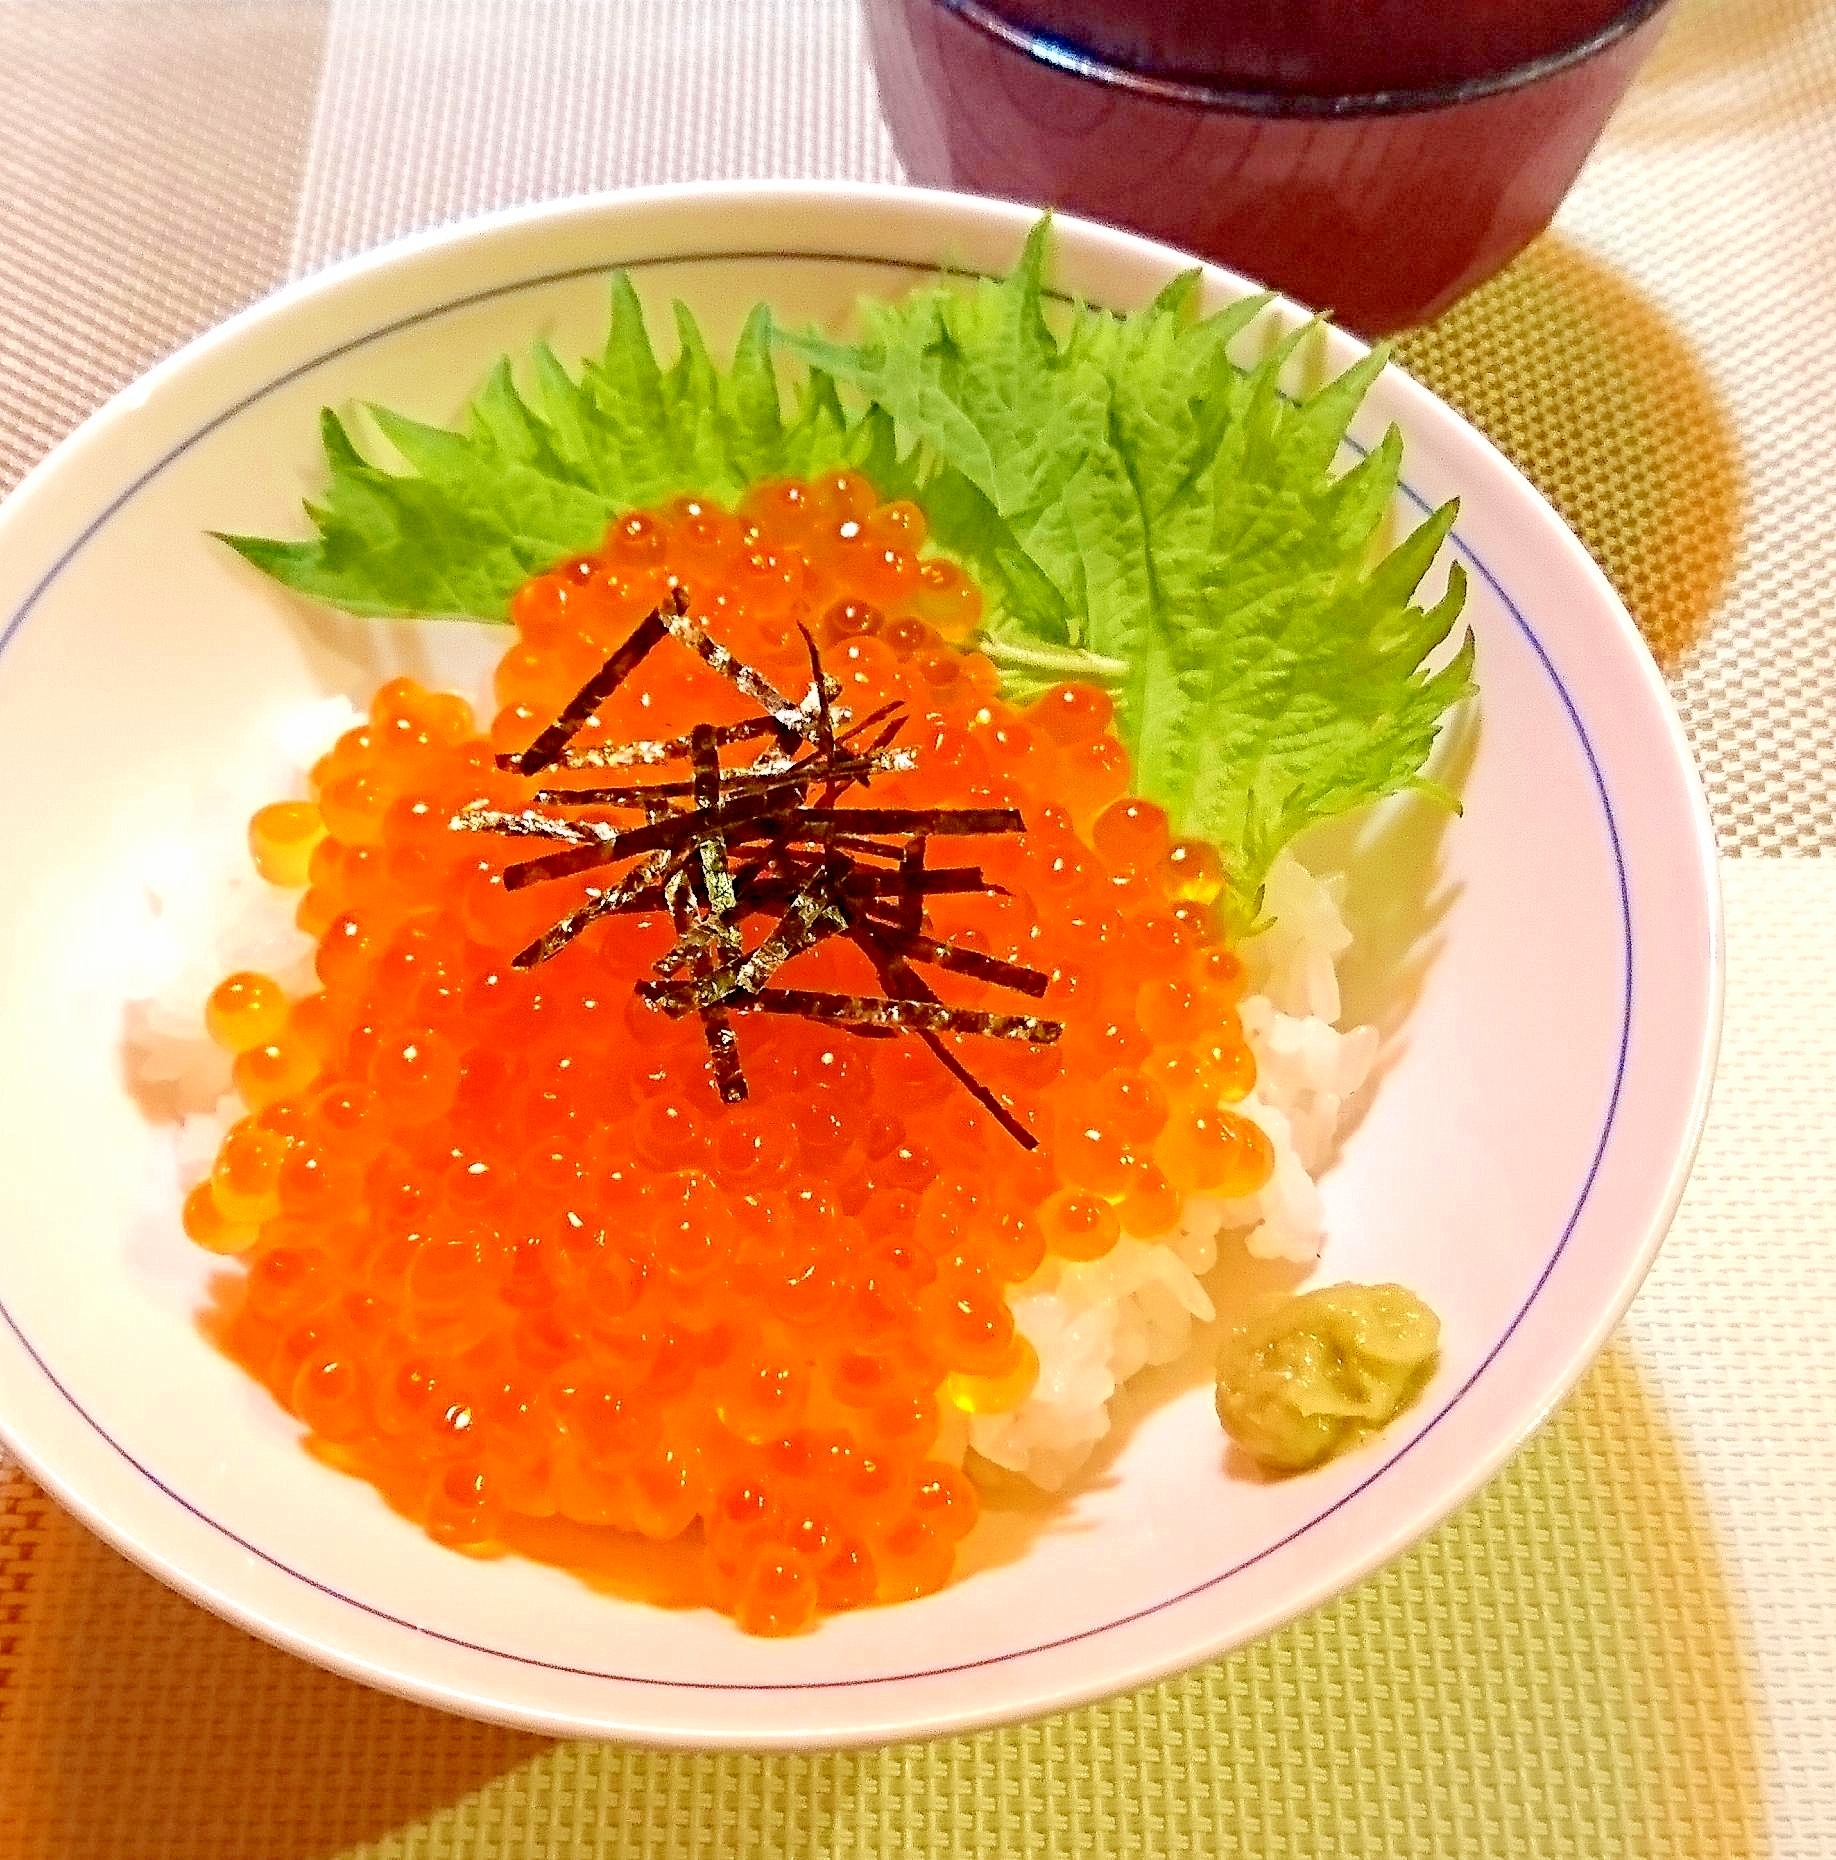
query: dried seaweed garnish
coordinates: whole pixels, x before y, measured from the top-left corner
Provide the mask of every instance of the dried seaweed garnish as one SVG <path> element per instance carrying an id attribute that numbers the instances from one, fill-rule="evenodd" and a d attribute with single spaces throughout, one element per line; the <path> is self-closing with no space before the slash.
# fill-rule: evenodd
<path id="1" fill-rule="evenodd" d="M 698 862 L 697 889 L 710 929 L 708 946 L 718 945 L 724 957 L 737 957 L 742 946 L 735 918 L 737 902 L 727 860 L 727 842 L 720 833 L 710 833 L 697 840 L 695 847 Z M 721 794 L 721 768 L 711 726 L 702 724 L 691 734 L 694 798 L 697 809 L 705 814 L 718 808 Z"/>
<path id="2" fill-rule="evenodd" d="M 685 592 L 678 586 L 650 613 L 593 677 L 586 682 L 562 711 L 523 751 L 498 757 L 498 765 L 526 775 L 534 775 L 553 765 L 602 703 L 610 697 L 664 637 L 671 617 L 679 619 L 686 614 L 687 604 Z"/>
<path id="3" fill-rule="evenodd" d="M 961 973 L 1037 998 L 1044 996 L 1051 979 L 1046 973 L 965 947 L 939 942 L 921 933 L 907 930 L 902 924 L 889 924 L 882 930 L 874 925 L 882 940 L 903 958 L 923 961 L 941 969 Z"/>
<path id="4" fill-rule="evenodd" d="M 737 1035 L 725 1010 L 717 1006 L 703 1010 L 701 1018 L 710 1056 L 710 1068 L 717 1092 L 723 1101 L 730 1104 L 746 1101 L 750 1091 L 740 1060 Z"/>
<path id="5" fill-rule="evenodd" d="M 541 789 L 532 799 L 536 807 L 572 807 L 593 806 L 620 809 L 642 808 L 652 799 L 680 799 L 696 796 L 694 782 L 630 784 L 619 786 Z M 916 766 L 916 751 L 877 748 L 860 757 L 835 759 L 823 772 L 832 779 L 864 780 L 879 772 L 908 771 Z M 785 769 L 725 772 L 721 791 L 729 795 L 789 792 L 804 787 L 810 779 L 795 762 Z"/>
<path id="6" fill-rule="evenodd" d="M 1016 1142 L 1029 1151 L 1038 1148 L 1037 1140 L 988 1084 L 979 1079 L 934 1029 L 922 1028 L 917 1035 L 944 1067 Z M 888 948 L 883 939 L 858 918 L 850 927 L 855 938 L 874 965 L 889 995 L 921 1001 L 936 1001 L 935 993 L 902 952 Z"/>
<path id="7" fill-rule="evenodd" d="M 839 992 L 769 987 L 728 997 L 724 1003 L 731 1011 L 786 1014 L 834 1025 L 879 1027 L 979 1035 L 1039 1045 L 1055 1044 L 1063 1032 L 1062 1023 L 1027 1015 L 1004 1014 L 916 998 L 888 998 Z M 693 986 L 661 982 L 639 982 L 638 993 L 652 1005 L 673 1016 L 696 1011 L 699 1005 Z"/>
<path id="8" fill-rule="evenodd" d="M 818 807 L 829 807 L 855 783 L 866 779 L 868 773 L 883 769 L 911 769 L 917 766 L 917 752 L 910 748 L 898 749 L 891 746 L 905 722 L 903 715 L 894 715 L 862 755 L 846 763 L 838 761 L 831 767 L 830 776 L 817 800 Z"/>
<path id="9" fill-rule="evenodd" d="M 898 895 L 897 920 L 901 928 L 914 935 L 920 931 L 923 919 L 923 892 L 921 886 L 928 849 L 928 837 L 920 833 L 901 850 L 899 870 L 904 889 Z"/>
<path id="10" fill-rule="evenodd" d="M 488 832 L 513 837 L 531 837 L 564 841 L 579 845 L 594 844 L 609 836 L 610 829 L 598 822 L 562 819 L 530 809 L 514 813 L 474 804 L 470 804 L 453 817 L 449 824 L 453 831 Z"/>
<path id="11" fill-rule="evenodd" d="M 561 853 L 547 855 L 507 867 L 502 875 L 506 890 L 513 891 L 532 884 L 574 875 L 617 862 L 630 854 L 619 846 L 616 832 L 602 840 L 576 845 Z"/>
<path id="12" fill-rule="evenodd" d="M 772 931 L 752 953 L 700 978 L 692 991 L 696 1006 L 704 1007 L 740 994 L 756 993 L 784 963 L 811 946 L 831 931 L 845 927 L 846 919 L 839 906 L 839 886 L 847 871 L 839 861 L 824 867 L 792 897 Z"/>
<path id="13" fill-rule="evenodd" d="M 690 844 L 710 833 L 722 833 L 729 842 L 765 839 L 799 842 L 833 841 L 856 854 L 869 849 L 896 859 L 898 848 L 868 849 L 862 845 L 859 835 L 913 833 L 959 836 L 997 835 L 1025 830 L 1019 812 L 1007 808 L 855 809 L 781 806 L 775 793 L 742 795 L 710 807 L 669 814 L 636 827 L 611 831 L 602 839 L 507 867 L 502 877 L 507 890 L 585 872 L 645 852 Z"/>
<path id="14" fill-rule="evenodd" d="M 841 837 L 855 842 L 865 835 L 920 833 L 959 836 L 1001 835 L 1025 830 L 1018 811 L 1007 808 L 881 808 L 783 807 L 774 793 L 740 795 L 713 808 L 666 816 L 639 827 L 615 832 L 603 845 L 614 859 L 686 842 L 710 831 L 724 831 L 735 837 L 783 839 L 787 842 L 816 842 Z"/>
<path id="15" fill-rule="evenodd" d="M 997 1094 L 977 1079 L 944 1035 L 1052 1044 L 1064 1030 L 1057 1020 L 947 1004 L 914 965 L 923 964 L 1037 998 L 1049 984 L 1044 973 L 931 935 L 925 905 L 933 895 L 1002 893 L 978 865 L 928 866 L 932 838 L 1023 833 L 1025 822 L 1013 808 L 839 806 L 847 791 L 917 765 L 917 751 L 893 746 L 906 721 L 901 701 L 887 701 L 857 720 L 835 701 L 842 693 L 805 630 L 812 683 L 795 703 L 691 618 L 687 594 L 678 584 L 526 750 L 498 761 L 518 774 L 687 763 L 689 779 L 540 789 L 521 810 L 471 804 L 452 818 L 452 829 L 550 841 L 554 849 L 506 867 L 507 891 L 620 865 L 627 867 L 515 955 L 514 966 L 527 969 L 551 959 L 603 916 L 666 911 L 676 936 L 636 992 L 656 1011 L 702 1022 L 714 1086 L 724 1101 L 739 1102 L 748 1088 L 732 1017 L 746 1013 L 788 1014 L 870 1038 L 916 1037 L 1014 1139 L 1030 1149 L 1037 1141 Z M 701 724 L 683 737 L 571 747 L 605 702 L 665 637 L 682 644 L 761 709 L 739 723 Z M 808 949 L 836 934 L 852 940 L 870 960 L 886 993 L 863 995 L 782 986 L 779 973 Z M 748 763 L 723 767 L 720 751 L 764 739 L 766 747 Z M 742 927 L 759 916 L 771 922 L 750 949 Z M 626 825 L 605 815 L 641 813 Z"/>
<path id="16" fill-rule="evenodd" d="M 558 760 L 558 766 L 573 769 L 603 769 L 659 765 L 688 758 L 692 750 L 689 736 L 669 739 L 643 739 L 624 743 L 595 745 L 582 749 L 569 748 Z M 773 717 L 755 717 L 738 723 L 714 727 L 715 741 L 722 746 L 779 734 L 781 727 Z"/>
<path id="17" fill-rule="evenodd" d="M 724 1007 L 717 1003 L 700 1007 L 699 1014 L 709 1055 L 710 1069 L 718 1095 L 727 1103 L 743 1102 L 748 1097 L 748 1087 L 738 1054 L 737 1036 Z M 684 945 L 693 941 L 696 928 L 692 903 L 692 888 L 686 869 L 666 882 L 665 889 L 673 920 Z M 704 972 L 712 965 L 705 949 L 706 934 L 704 929 L 701 948 L 693 958 L 694 967 Z"/>
<path id="18" fill-rule="evenodd" d="M 584 904 L 561 919 L 512 958 L 512 966 L 524 970 L 551 959 L 601 917 L 635 908 L 653 909 L 666 906 L 663 885 L 672 867 L 682 863 L 683 855 L 657 854 L 606 891 L 593 893 Z"/>
<path id="19" fill-rule="evenodd" d="M 673 636 L 696 652 L 710 668 L 726 677 L 769 716 L 787 736 L 813 739 L 814 723 L 802 705 L 793 704 L 759 674 L 687 616 L 686 592 L 679 586 L 671 592 L 678 600 L 672 612 L 662 615 L 662 623 Z M 826 705 L 826 693 L 819 693 L 819 702 Z"/>
<path id="20" fill-rule="evenodd" d="M 836 743 L 834 720 L 829 701 L 826 676 L 814 638 L 806 626 L 799 623 L 798 630 L 804 641 L 808 654 L 812 672 L 812 688 L 817 697 L 818 721 L 816 744 L 819 753 L 832 759 L 835 753 Z"/>
<path id="21" fill-rule="evenodd" d="M 762 867 L 751 865 L 733 868 L 738 917 L 743 918 L 784 906 L 797 891 L 796 881 L 762 874 Z M 929 868 L 914 887 L 920 896 L 1000 893 L 1001 888 L 988 882 L 979 866 Z M 897 871 L 857 870 L 851 871 L 841 887 L 843 898 L 853 901 L 891 895 L 903 903 L 907 891 Z M 627 889 L 628 881 L 621 881 L 616 909 L 647 913 L 667 909 L 660 887 L 646 880 L 635 889 Z M 651 857 L 667 863 L 671 855 L 658 854 Z"/>

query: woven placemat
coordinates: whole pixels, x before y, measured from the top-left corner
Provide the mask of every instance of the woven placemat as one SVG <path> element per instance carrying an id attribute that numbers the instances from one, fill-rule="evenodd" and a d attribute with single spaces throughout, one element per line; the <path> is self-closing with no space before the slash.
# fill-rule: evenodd
<path id="1" fill-rule="evenodd" d="M 223 5 L 216 0 L 0 0 L 0 494 L 86 415 L 166 353 L 273 286 L 286 265 L 323 54 L 325 8 L 312 0 Z"/>

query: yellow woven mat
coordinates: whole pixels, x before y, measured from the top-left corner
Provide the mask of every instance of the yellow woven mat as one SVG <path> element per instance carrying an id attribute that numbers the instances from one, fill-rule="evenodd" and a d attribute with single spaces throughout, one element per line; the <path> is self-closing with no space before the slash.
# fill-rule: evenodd
<path id="1" fill-rule="evenodd" d="M 17 1481 L 0 1510 L 0 1855 L 7 1860 L 319 1860 L 323 1855 L 449 1857 L 966 1854 L 1320 1856 L 1750 1856 L 1757 1850 L 1759 1769 L 1735 1630 L 1686 1467 L 1628 1352 L 1616 1348 L 1556 1422 L 1481 1499 L 1393 1569 L 1256 1649 L 1113 1703 L 1015 1729 L 878 1753 L 810 1757 L 670 1756 L 540 1739 L 446 1718 L 320 1673 L 171 1596 Z"/>

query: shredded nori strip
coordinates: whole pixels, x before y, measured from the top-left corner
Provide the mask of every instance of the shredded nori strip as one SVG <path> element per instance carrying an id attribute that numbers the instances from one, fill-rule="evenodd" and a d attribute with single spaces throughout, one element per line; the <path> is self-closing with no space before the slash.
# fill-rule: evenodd
<path id="1" fill-rule="evenodd" d="M 899 862 L 899 874 L 905 888 L 898 896 L 897 919 L 902 929 L 913 934 L 919 933 L 923 919 L 923 891 L 921 887 L 928 847 L 928 836 L 919 834 L 902 849 Z"/>
<path id="2" fill-rule="evenodd" d="M 847 744 L 871 727 L 890 717 L 896 717 L 902 728 L 902 700 L 892 699 L 884 702 L 859 720 L 851 722 L 849 727 L 840 733 L 837 739 L 838 748 Z M 848 714 L 845 710 L 838 710 L 835 714 L 838 721 L 847 718 Z M 885 740 L 889 742 L 896 731 L 885 735 Z"/>
<path id="3" fill-rule="evenodd" d="M 1001 835 L 1025 830 L 1021 816 L 1011 808 L 772 808 L 770 795 L 742 795 L 717 807 L 688 814 L 674 814 L 641 827 L 619 831 L 605 844 L 618 858 L 678 843 L 709 831 L 732 831 L 734 837 L 769 837 L 790 843 L 829 840 L 839 835 L 852 840 L 864 835 L 915 833 L 960 836 Z M 571 864 L 567 871 L 586 869 Z"/>
<path id="4" fill-rule="evenodd" d="M 629 855 L 619 844 L 619 836 L 615 834 L 603 840 L 511 865 L 502 873 L 505 890 L 514 891 L 532 884 L 586 872 L 601 866 L 612 864 Z"/>
<path id="5" fill-rule="evenodd" d="M 672 800 L 697 796 L 694 782 L 632 784 L 621 786 L 541 789 L 534 797 L 534 806 L 642 808 L 653 798 Z M 804 765 L 795 763 L 782 770 L 723 772 L 722 791 L 728 794 L 790 792 L 808 785 L 811 775 L 802 772 Z M 907 771 L 917 765 L 914 750 L 876 749 L 861 757 L 836 760 L 820 771 L 825 777 L 859 780 L 881 772 Z"/>
<path id="6" fill-rule="evenodd" d="M 673 636 L 696 652 L 710 668 L 730 679 L 742 693 L 760 705 L 787 736 L 811 739 L 813 724 L 800 705 L 794 705 L 760 675 L 688 617 L 685 593 L 679 587 L 674 593 L 682 599 L 673 614 L 662 615 L 662 623 Z"/>
<path id="7" fill-rule="evenodd" d="M 451 818 L 449 828 L 453 831 L 487 832 L 512 837 L 531 837 L 566 841 L 580 845 L 594 844 L 610 835 L 602 823 L 590 821 L 572 821 L 528 810 L 513 813 L 489 808 L 475 803 L 469 805 Z"/>
<path id="8" fill-rule="evenodd" d="M 825 867 L 794 895 L 768 937 L 750 954 L 702 976 L 692 989 L 695 1005 L 704 1007 L 738 994 L 755 994 L 784 963 L 819 941 L 827 931 L 844 927 L 846 920 L 837 907 L 838 888 L 847 869 L 838 863 Z"/>
<path id="9" fill-rule="evenodd" d="M 1015 1117 L 1007 1105 L 944 1042 L 936 1030 L 918 1029 L 918 1037 L 946 1069 L 1017 1143 L 1029 1151 L 1037 1149 L 1039 1140 Z M 902 953 L 888 949 L 856 919 L 849 929 L 871 960 L 889 994 L 919 1001 L 937 1001 L 935 993 Z"/>
<path id="10" fill-rule="evenodd" d="M 644 908 L 668 908 L 665 888 L 670 877 L 686 862 L 687 854 L 656 853 L 608 890 L 589 897 L 583 905 L 567 915 L 513 957 L 512 968 L 528 969 L 552 958 L 601 916 L 631 909 L 636 898 L 647 897 L 653 901 Z"/>
<path id="11" fill-rule="evenodd" d="M 692 749 L 689 736 L 667 739 L 652 739 L 571 749 L 559 758 L 558 766 L 573 769 L 600 769 L 658 765 L 677 760 L 687 760 Z M 765 736 L 776 736 L 781 729 L 774 717 L 754 717 L 738 723 L 713 727 L 716 742 L 728 745 Z"/>
<path id="12" fill-rule="evenodd" d="M 796 882 L 778 877 L 755 876 L 765 869 L 757 865 L 732 868 L 739 916 L 744 917 L 783 907 L 796 892 Z M 978 866 L 928 869 L 916 888 L 921 895 L 989 894 L 999 890 L 988 883 Z M 852 870 L 840 889 L 845 899 L 863 901 L 890 896 L 902 900 L 907 891 L 897 871 L 870 871 Z M 634 892 L 625 892 L 621 883 L 619 900 L 610 908 L 623 913 L 650 913 L 666 908 L 660 888 L 648 883 Z M 657 853 L 654 858 L 665 861 L 670 856 Z"/>
<path id="13" fill-rule="evenodd" d="M 981 893 L 1005 895 L 1004 888 L 987 881 L 980 866 L 932 867 L 914 877 L 903 872 L 859 870 L 853 873 L 844 888 L 845 896 L 891 895 L 897 898 L 955 893 Z"/>
<path id="14" fill-rule="evenodd" d="M 890 747 L 906 722 L 903 713 L 896 713 L 886 722 L 858 762 L 864 761 L 871 768 L 909 768 L 917 766 L 916 752 L 911 749 L 898 750 Z M 867 779 L 865 773 L 856 773 L 852 765 L 845 767 L 838 762 L 829 772 L 831 777 L 818 797 L 818 806 L 828 807 L 857 782 Z M 858 728 L 862 729 L 886 710 L 882 706 L 882 712 L 864 721 Z"/>
<path id="15" fill-rule="evenodd" d="M 704 812 L 718 807 L 721 793 L 721 771 L 712 726 L 702 723 L 691 734 L 691 758 L 693 770 L 693 795 L 697 808 Z"/>
<path id="16" fill-rule="evenodd" d="M 723 1102 L 730 1104 L 745 1102 L 749 1095 L 749 1087 L 739 1053 L 737 1034 L 723 1008 L 717 1006 L 703 1010 L 701 1017 L 710 1057 L 710 1068 L 717 1092 Z"/>
<path id="17" fill-rule="evenodd" d="M 701 1006 L 699 1014 L 709 1055 L 709 1066 L 718 1096 L 728 1104 L 746 1101 L 749 1088 L 738 1053 L 737 1035 L 722 1004 Z M 685 871 L 668 880 L 664 889 L 678 933 L 686 943 L 693 925 L 689 904 L 692 889 Z M 697 954 L 696 967 L 705 973 L 712 965 L 707 954 Z"/>
<path id="18" fill-rule="evenodd" d="M 899 846 L 849 835 L 835 835 L 826 842 L 830 850 L 847 853 L 858 859 L 885 861 L 897 873 L 903 849 Z"/>
<path id="19" fill-rule="evenodd" d="M 717 832 L 706 835 L 697 842 L 699 893 L 705 904 L 713 933 L 710 941 L 717 942 L 725 956 L 737 956 L 742 947 L 738 927 L 733 921 L 737 902 L 729 870 L 726 838 Z M 711 725 L 701 724 L 692 734 L 692 757 L 694 772 L 694 796 L 697 809 L 706 812 L 718 808 L 721 791 L 721 770 Z"/>
<path id="20" fill-rule="evenodd" d="M 953 1006 L 940 1001 L 858 995 L 838 992 L 766 987 L 751 993 L 728 996 L 723 1004 L 733 1011 L 792 1015 L 827 1024 L 974 1034 L 1038 1045 L 1055 1044 L 1064 1032 L 1062 1023 L 1028 1015 L 1013 1015 Z M 692 985 L 640 981 L 637 992 L 654 1007 L 674 1016 L 699 1010 Z"/>
<path id="21" fill-rule="evenodd" d="M 905 929 L 903 924 L 882 926 L 874 923 L 874 931 L 903 958 L 921 960 L 940 969 L 962 973 L 1039 999 L 1049 988 L 1050 978 L 1046 973 L 967 948 L 938 941 L 923 934 Z"/>
<path id="22" fill-rule="evenodd" d="M 665 602 L 654 608 L 592 678 L 587 681 L 554 721 L 525 750 L 496 758 L 499 766 L 528 776 L 552 766 L 602 703 L 616 691 L 665 635 L 671 615 L 678 619 L 687 613 L 686 592 L 679 586 L 671 590 Z"/>
<path id="23" fill-rule="evenodd" d="M 818 724 L 815 742 L 818 753 L 832 759 L 836 748 L 834 720 L 830 707 L 825 673 L 814 638 L 807 627 L 799 621 L 798 630 L 805 643 L 812 671 L 812 688 L 818 699 Z"/>
<path id="24" fill-rule="evenodd" d="M 1010 808 L 881 808 L 835 809 L 814 807 L 798 810 L 788 818 L 798 831 L 793 837 L 810 838 L 839 834 L 855 836 L 916 833 L 962 836 L 1019 833 L 1025 830 L 1025 822 L 1017 810 Z"/>
<path id="25" fill-rule="evenodd" d="M 741 796 L 708 809 L 671 814 L 642 826 L 617 830 L 598 843 L 574 847 L 508 867 L 502 876 L 507 890 L 517 890 L 533 883 L 577 874 L 645 852 L 680 845 L 712 832 L 724 833 L 730 841 L 769 838 L 788 842 L 846 839 L 853 845 L 856 834 L 917 832 L 957 836 L 997 835 L 1025 830 L 1018 811 L 1006 808 L 858 809 L 810 808 L 772 810 L 770 794 Z M 896 849 L 888 849 L 886 856 L 897 857 Z"/>
<path id="26" fill-rule="evenodd" d="M 539 789 L 520 812 L 472 802 L 450 820 L 452 829 L 561 842 L 555 849 L 504 868 L 508 891 L 634 861 L 620 878 L 588 896 L 512 959 L 523 970 L 553 958 L 601 916 L 666 910 L 677 937 L 636 992 L 658 1012 L 701 1019 L 715 1090 L 730 1104 L 748 1096 L 732 1015 L 770 1012 L 832 1025 L 860 1038 L 916 1037 L 1009 1135 L 1028 1149 L 1037 1141 L 1000 1097 L 977 1078 L 943 1037 L 976 1036 L 1050 1045 L 1063 1033 L 1059 1021 L 950 1005 L 913 966 L 919 962 L 1037 998 L 1049 985 L 1044 973 L 931 935 L 924 901 L 934 895 L 1004 892 L 978 865 L 928 867 L 930 838 L 1024 833 L 1026 823 L 1013 808 L 836 806 L 848 789 L 918 765 L 917 751 L 892 747 L 907 720 L 901 699 L 888 700 L 857 720 L 835 702 L 843 687 L 825 672 L 814 638 L 802 627 L 812 675 L 808 693 L 795 704 L 690 617 L 688 595 L 678 584 L 527 749 L 499 763 L 517 773 L 689 763 L 690 780 Z M 674 638 L 761 707 L 762 714 L 735 724 L 701 724 L 683 737 L 571 749 L 572 740 L 663 637 Z M 778 971 L 812 946 L 838 933 L 858 944 L 887 991 L 877 997 L 778 986 Z M 762 738 L 769 740 L 749 764 L 723 769 L 720 750 Z M 774 921 L 748 952 L 740 926 L 761 914 Z M 643 822 L 622 826 L 584 810 L 639 811 Z"/>

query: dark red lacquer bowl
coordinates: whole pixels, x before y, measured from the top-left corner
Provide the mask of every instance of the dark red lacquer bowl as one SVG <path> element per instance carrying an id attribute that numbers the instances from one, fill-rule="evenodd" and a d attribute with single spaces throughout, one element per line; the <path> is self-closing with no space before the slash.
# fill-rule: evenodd
<path id="1" fill-rule="evenodd" d="M 1062 207 L 1207 255 L 1373 336 L 1427 320 L 1497 271 L 1547 225 L 1662 27 L 1663 0 L 1073 0 L 865 0 L 882 106 L 912 180 Z"/>

